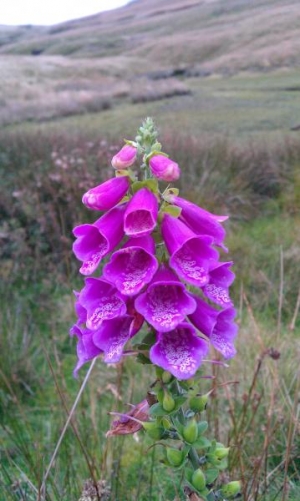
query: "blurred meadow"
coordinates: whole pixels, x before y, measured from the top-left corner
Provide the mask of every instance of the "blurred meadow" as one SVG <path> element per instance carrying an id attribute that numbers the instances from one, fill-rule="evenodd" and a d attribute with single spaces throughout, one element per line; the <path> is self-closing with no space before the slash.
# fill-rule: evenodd
<path id="1" fill-rule="evenodd" d="M 182 195 L 213 212 L 231 216 L 226 225 L 227 241 L 236 276 L 233 292 L 240 328 L 236 355 L 227 368 L 205 365 L 200 375 L 214 375 L 214 380 L 201 379 L 201 392 L 215 388 L 207 412 L 212 431 L 231 449 L 227 479 L 243 479 L 243 501 L 300 501 L 299 379 L 300 237 L 300 8 L 299 1 L 260 0 L 255 2 L 211 0 L 137 0 L 117 10 L 50 27 L 0 27 L 0 249 L 1 265 L 0 458 L 0 501 L 75 501 L 100 500 L 127 501 L 183 501 L 180 474 L 177 478 L 158 461 L 164 451 L 151 447 L 151 440 L 141 433 L 133 436 L 105 438 L 111 419 L 107 412 L 127 409 L 127 404 L 141 401 L 156 375 L 129 357 L 117 366 L 106 366 L 98 359 L 49 472 L 51 458 L 88 367 L 81 370 L 78 380 L 72 377 L 76 347 L 68 332 L 74 320 L 72 291 L 83 285 L 78 273 L 79 264 L 72 254 L 72 229 L 76 224 L 93 221 L 98 217 L 80 204 L 83 192 L 112 176 L 111 158 L 122 146 L 123 138 L 133 138 L 144 117 L 152 115 L 158 127 L 163 148 L 182 167 L 182 178 L 177 184 Z M 46 493 L 40 490 L 46 475 Z M 93 491 L 95 482 L 99 483 L 98 495 Z"/>

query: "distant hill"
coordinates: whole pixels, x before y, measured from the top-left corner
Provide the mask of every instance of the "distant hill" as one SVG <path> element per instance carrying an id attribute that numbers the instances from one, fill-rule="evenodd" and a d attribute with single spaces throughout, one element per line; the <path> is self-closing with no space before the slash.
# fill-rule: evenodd
<path id="1" fill-rule="evenodd" d="M 155 71 L 173 67 L 194 72 L 235 72 L 243 70 L 263 70 L 300 65 L 300 0 L 136 0 L 124 7 L 84 18 L 47 27 L 41 26 L 22 26 L 16 27 L 0 26 L 0 54 L 29 55 L 59 55 L 84 58 L 113 58 L 120 55 L 128 60 L 128 71 L 136 73 L 148 71 Z"/>

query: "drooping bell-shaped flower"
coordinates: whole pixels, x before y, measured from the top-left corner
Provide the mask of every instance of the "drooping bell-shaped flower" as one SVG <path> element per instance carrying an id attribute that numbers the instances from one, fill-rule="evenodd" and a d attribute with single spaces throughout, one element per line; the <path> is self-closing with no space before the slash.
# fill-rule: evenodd
<path id="1" fill-rule="evenodd" d="M 178 324 L 183 322 L 186 316 L 194 311 L 196 307 L 196 303 L 187 291 L 184 285 L 170 269 L 162 265 L 157 272 L 145 293 L 139 295 L 135 301 L 135 308 L 157 331 L 166 332 L 175 329 Z"/>
<path id="2" fill-rule="evenodd" d="M 127 241 L 123 248 L 117 251 L 112 254 L 110 262 L 104 266 L 103 271 L 104 278 L 113 283 L 120 292 L 125 295 L 132 296 L 138 294 L 146 284 L 150 282 L 158 267 L 158 263 L 155 257 L 155 243 L 153 239 L 149 234 L 143 237 L 132 238 Z"/>
<path id="3" fill-rule="evenodd" d="M 125 345 L 132 335 L 131 332 L 132 317 L 128 315 L 119 316 L 110 320 L 104 320 L 101 325 L 101 326 L 94 334 L 93 341 L 96 346 L 104 352 L 104 362 L 109 363 L 117 363 L 121 359 L 123 351 Z"/>
<path id="4" fill-rule="evenodd" d="M 174 205 L 181 208 L 180 219 L 192 229 L 192 231 L 198 235 L 210 235 L 213 239 L 213 243 L 221 247 L 227 251 L 226 247 L 224 247 L 223 242 L 226 235 L 225 230 L 220 223 L 228 219 L 228 216 L 223 216 L 215 215 L 188 201 L 180 197 L 172 194 L 168 196 L 168 201 Z"/>
<path id="5" fill-rule="evenodd" d="M 131 166 L 135 162 L 137 155 L 137 148 L 131 145 L 127 144 L 121 148 L 121 149 L 112 159 L 111 163 L 114 168 L 120 170 L 125 169 Z"/>
<path id="6" fill-rule="evenodd" d="M 102 354 L 104 352 L 94 344 L 93 339 L 94 332 L 87 329 L 82 329 L 75 325 L 70 329 L 70 334 L 77 336 L 78 340 L 77 345 L 77 354 L 78 360 L 73 373 L 74 373 L 75 378 L 79 370 L 84 364 L 92 360 Z"/>
<path id="7" fill-rule="evenodd" d="M 191 324 L 185 322 L 180 324 L 172 331 L 164 333 L 158 333 L 158 337 L 157 341 L 150 350 L 150 360 L 155 364 L 170 372 L 174 376 L 180 380 L 188 379 L 194 376 L 207 353 L 209 348 L 208 344 L 205 340 L 198 337 L 195 330 Z"/>
<path id="8" fill-rule="evenodd" d="M 223 263 L 217 263 L 216 267 L 209 271 L 209 281 L 202 289 L 204 294 L 212 301 L 224 308 L 234 305 L 229 295 L 229 287 L 232 283 L 234 281 L 235 275 L 229 268 L 233 263 L 231 262 L 227 262 Z"/>
<path id="9" fill-rule="evenodd" d="M 180 176 L 180 169 L 177 163 L 173 161 L 169 158 L 164 155 L 160 154 L 156 154 L 151 157 L 149 161 L 149 166 L 152 173 L 155 177 L 166 182 L 170 182 L 178 180 Z"/>
<path id="10" fill-rule="evenodd" d="M 179 277 L 191 284 L 202 288 L 209 280 L 209 269 L 212 262 L 218 258 L 218 254 L 211 246 L 213 239 L 209 236 L 203 236 L 197 235 L 180 220 L 165 213 L 163 219 L 161 226 L 162 235 L 170 256 L 169 264 L 175 270 Z"/>
<path id="11" fill-rule="evenodd" d="M 103 257 L 109 253 L 120 242 L 124 235 L 123 224 L 123 220 L 126 204 L 121 204 L 111 209 L 93 224 L 85 224 L 75 227 L 73 231 L 74 236 L 77 238 L 73 245 L 73 251 L 76 256 L 83 264 L 79 271 L 84 275 L 88 275 L 94 272 Z"/>
<path id="12" fill-rule="evenodd" d="M 158 213 L 158 202 L 156 197 L 148 188 L 144 187 L 136 192 L 128 204 L 124 216 L 124 230 L 126 234 L 131 237 L 141 237 L 151 233 L 156 226 Z"/>
<path id="13" fill-rule="evenodd" d="M 85 324 L 87 319 L 87 313 L 86 308 L 82 306 L 79 300 L 79 298 L 80 292 L 76 291 L 73 291 L 76 298 L 75 304 L 74 307 L 77 317 L 77 321 L 75 325 L 80 326 L 81 324 Z"/>
<path id="14" fill-rule="evenodd" d="M 189 319 L 198 330 L 208 337 L 212 345 L 226 358 L 231 358 L 237 353 L 233 343 L 237 333 L 238 327 L 234 320 L 236 313 L 235 309 L 231 307 L 221 310 L 216 310 L 200 298 L 194 295 L 193 296 L 197 303 L 197 309 L 189 317 Z"/>
<path id="15" fill-rule="evenodd" d="M 102 211 L 110 209 L 120 202 L 127 192 L 129 188 L 130 184 L 130 180 L 128 176 L 119 176 L 111 179 L 87 191 L 83 196 L 82 201 L 84 205 L 90 209 Z"/>
<path id="16" fill-rule="evenodd" d="M 113 285 L 102 279 L 96 278 L 87 278 L 85 281 L 85 286 L 81 291 L 78 299 L 81 306 L 85 308 L 87 312 L 87 318 L 86 325 L 88 329 L 94 330 L 98 329 L 101 324 L 104 320 L 108 320 L 125 315 L 127 308 L 122 296 Z"/>

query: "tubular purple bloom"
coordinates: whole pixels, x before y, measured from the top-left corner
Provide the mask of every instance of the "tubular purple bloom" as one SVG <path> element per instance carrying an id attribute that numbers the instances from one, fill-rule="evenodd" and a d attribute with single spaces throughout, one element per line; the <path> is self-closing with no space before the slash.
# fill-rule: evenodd
<path id="1" fill-rule="evenodd" d="M 218 259 L 218 253 L 210 246 L 213 241 L 212 237 L 206 235 L 202 236 L 197 235 L 181 221 L 167 214 L 164 214 L 161 229 L 162 235 L 169 253 L 171 257 L 169 261 L 170 266 L 175 270 L 179 277 L 195 286 L 202 287 L 208 283 L 209 279 L 209 269 L 212 262 Z"/>
<path id="2" fill-rule="evenodd" d="M 233 344 L 233 341 L 236 336 L 238 329 L 238 327 L 234 320 L 236 313 L 235 309 L 231 307 L 224 310 L 216 310 L 197 296 L 193 296 L 197 303 L 197 309 L 189 317 L 189 319 L 197 329 L 207 336 L 214 347 L 226 358 L 231 358 L 236 354 L 236 350 Z"/>
<path id="3" fill-rule="evenodd" d="M 184 284 L 182 284 L 174 273 L 163 264 L 154 277 L 146 292 L 138 296 L 135 302 L 135 308 L 155 329 L 161 332 L 166 332 L 174 329 L 180 323 L 184 321 L 186 315 L 193 312 L 196 307 L 196 303 L 186 290 Z"/>
<path id="4" fill-rule="evenodd" d="M 169 182 L 171 182 L 179 179 L 180 175 L 180 169 L 177 163 L 165 156 L 160 154 L 152 156 L 149 161 L 149 166 L 152 173 L 156 178 Z"/>
<path id="5" fill-rule="evenodd" d="M 77 291 L 73 291 L 76 298 L 75 304 L 74 306 L 77 317 L 77 320 L 76 325 L 78 325 L 85 324 L 87 319 L 87 313 L 86 308 L 85 308 L 80 304 L 79 297 L 80 292 Z"/>
<path id="6" fill-rule="evenodd" d="M 111 163 L 114 168 L 117 169 L 125 169 L 131 166 L 135 162 L 137 155 L 137 148 L 131 145 L 126 144 L 122 148 L 112 159 Z"/>
<path id="7" fill-rule="evenodd" d="M 103 211 L 110 209 L 120 202 L 122 198 L 126 195 L 130 185 L 130 180 L 128 176 L 119 176 L 111 179 L 87 191 L 83 196 L 82 201 L 84 205 L 90 209 Z"/>
<path id="8" fill-rule="evenodd" d="M 125 314 L 127 309 L 126 304 L 123 299 L 122 296 L 113 285 L 101 279 L 95 278 L 87 278 L 85 281 L 85 286 L 80 293 L 79 298 L 79 303 L 87 310 L 87 318 L 86 325 L 88 329 L 94 330 L 98 329 L 102 322 Z"/>
<path id="9" fill-rule="evenodd" d="M 212 301 L 224 308 L 231 306 L 233 306 L 233 302 L 231 300 L 229 296 L 229 287 L 232 283 L 234 281 L 235 275 L 229 268 L 233 263 L 231 262 L 226 262 L 224 263 L 218 263 L 216 267 L 209 271 L 209 282 L 202 289 L 204 294 Z"/>
<path id="10" fill-rule="evenodd" d="M 132 296 L 138 294 L 145 285 L 150 282 L 158 267 L 158 263 L 154 255 L 155 251 L 155 242 L 151 236 L 147 235 L 143 237 L 129 239 L 127 243 L 119 250 L 112 254 L 110 262 L 106 264 L 103 270 L 103 276 L 109 281 L 114 284 L 121 293 L 125 295 Z"/>
<path id="11" fill-rule="evenodd" d="M 180 216 L 180 219 L 186 224 L 198 235 L 210 235 L 213 239 L 213 243 L 221 247 L 227 251 L 227 248 L 223 246 L 223 241 L 226 235 L 225 229 L 221 226 L 221 222 L 225 221 L 229 217 L 223 216 L 215 215 L 182 198 L 174 195 L 170 195 L 167 200 L 182 209 Z"/>
<path id="12" fill-rule="evenodd" d="M 76 256 L 83 264 L 79 271 L 84 275 L 88 275 L 94 272 L 103 257 L 106 255 L 120 242 L 124 235 L 123 226 L 123 218 L 126 207 L 126 204 L 122 204 L 113 208 L 99 219 L 93 224 L 85 224 L 75 227 L 73 231 L 74 236 L 78 238 L 73 245 L 73 251 Z"/>
<path id="13" fill-rule="evenodd" d="M 76 378 L 78 373 L 78 372 L 81 367 L 86 363 L 92 360 L 103 353 L 101 349 L 94 344 L 93 339 L 94 332 L 87 329 L 81 329 L 76 325 L 70 330 L 71 335 L 76 335 L 78 339 L 77 346 L 77 353 L 78 361 L 76 365 L 73 373 Z"/>
<path id="14" fill-rule="evenodd" d="M 148 188 L 143 188 L 137 191 L 129 202 L 126 209 L 124 217 L 124 230 L 127 235 L 133 237 L 142 237 L 152 232 L 156 225 L 158 213 L 158 202 L 156 197 Z"/>
<path id="15" fill-rule="evenodd" d="M 109 363 L 118 363 L 122 355 L 124 346 L 131 336 L 130 328 L 132 323 L 132 317 L 128 315 L 118 317 L 111 320 L 104 320 L 100 328 L 94 333 L 93 340 L 94 344 L 104 352 L 104 362 Z"/>
<path id="16" fill-rule="evenodd" d="M 203 358 L 208 352 L 208 344 L 205 340 L 198 337 L 193 326 L 187 323 L 182 323 L 175 329 L 166 333 L 158 333 L 158 340 L 150 350 L 150 358 L 153 364 L 157 365 L 168 371 L 180 380 L 187 379 L 193 377 L 201 364 Z"/>

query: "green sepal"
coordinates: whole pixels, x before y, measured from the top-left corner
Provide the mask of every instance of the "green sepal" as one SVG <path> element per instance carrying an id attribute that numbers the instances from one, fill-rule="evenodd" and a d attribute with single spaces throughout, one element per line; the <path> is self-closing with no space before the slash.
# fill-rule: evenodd
<path id="1" fill-rule="evenodd" d="M 198 434 L 201 435 L 206 432 L 206 431 L 208 428 L 208 422 L 206 421 L 201 421 L 199 422 L 198 423 Z"/>
<path id="2" fill-rule="evenodd" d="M 190 489 L 198 494 L 204 499 L 206 500 L 207 498 L 207 496 L 210 492 L 210 490 L 205 487 L 202 491 L 198 490 L 192 483 L 192 477 L 194 472 L 195 471 L 188 468 L 186 468 L 185 471 L 185 479 L 184 483 L 187 484 Z"/>
<path id="3" fill-rule="evenodd" d="M 163 437 L 165 433 L 165 429 L 161 426 L 154 422 L 144 422 L 143 425 L 143 427 L 145 431 L 151 438 L 155 440 L 159 440 Z"/>
<path id="4" fill-rule="evenodd" d="M 171 215 L 176 218 L 178 218 L 180 215 L 182 210 L 181 208 L 174 205 L 167 205 L 163 207 L 162 213 L 166 213 Z"/>
<path id="5" fill-rule="evenodd" d="M 136 360 L 137 362 L 142 364 L 143 365 L 152 364 L 152 363 L 148 357 L 142 353 L 138 353 L 137 358 L 136 356 Z"/>
<path id="6" fill-rule="evenodd" d="M 197 449 L 205 449 L 210 447 L 212 442 L 205 437 L 199 437 L 193 444 L 193 446 Z"/>
<path id="7" fill-rule="evenodd" d="M 132 189 L 133 193 L 135 193 L 141 189 L 145 187 L 149 189 L 152 193 L 157 194 L 159 193 L 158 183 L 157 179 L 156 179 L 153 178 L 142 181 L 135 181 L 132 185 Z"/>
<path id="8" fill-rule="evenodd" d="M 206 481 L 208 485 L 212 484 L 217 478 L 219 474 L 219 470 L 215 468 L 207 468 L 209 469 L 205 470 Z"/>
<path id="9" fill-rule="evenodd" d="M 173 196 L 178 196 L 179 194 L 179 189 L 175 188 L 171 187 L 173 188 L 168 188 L 163 192 L 162 197 L 165 201 L 169 202 L 170 198 L 168 197 Z"/>

